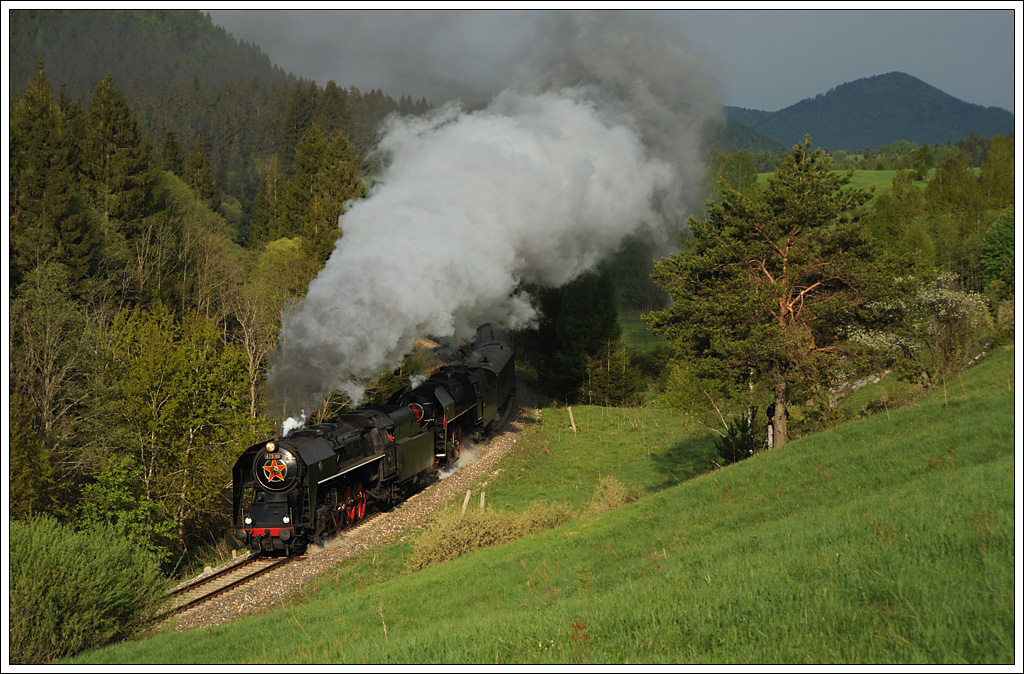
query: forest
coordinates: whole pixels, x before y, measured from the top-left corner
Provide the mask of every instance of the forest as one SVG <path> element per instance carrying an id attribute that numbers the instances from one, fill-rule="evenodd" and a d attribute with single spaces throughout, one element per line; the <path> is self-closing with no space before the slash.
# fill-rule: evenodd
<path id="1" fill-rule="evenodd" d="M 157 557 L 168 574 L 188 567 L 204 547 L 229 545 L 230 468 L 241 449 L 273 433 L 277 422 L 266 413 L 265 378 L 286 307 L 301 298 L 342 234 L 337 225 L 347 202 L 367 195 L 378 159 L 372 152 L 378 126 L 390 114 L 423 115 L 431 103 L 301 80 L 276 70 L 252 44 L 226 49 L 218 32 L 198 13 L 113 12 L 115 20 L 136 21 L 121 45 L 126 52 L 148 45 L 171 64 L 190 57 L 198 74 L 188 85 L 171 75 L 122 82 L 107 74 L 83 86 L 84 74 L 54 83 L 41 59 L 26 87 L 11 86 L 9 240 L 10 299 L 10 513 L 15 520 L 42 513 L 81 529 L 103 524 Z M 841 219 L 855 223 L 879 275 L 899 269 L 901 297 L 914 320 L 888 326 L 907 355 L 898 365 L 909 376 L 934 382 L 956 370 L 990 342 L 1013 335 L 1014 139 L 974 134 L 944 146 L 900 142 L 879 148 L 831 152 L 816 159 L 824 172 L 894 170 L 891 189 L 851 202 Z M 637 406 L 651 390 L 659 403 L 701 418 L 719 435 L 729 431 L 692 382 L 713 385 L 732 415 L 748 402 L 724 375 L 695 367 L 715 361 L 676 331 L 664 310 L 685 298 L 668 273 L 657 274 L 645 241 L 632 241 L 612 262 L 565 287 L 531 289 L 545 318 L 537 330 L 518 337 L 543 394 L 554 400 Z M 770 177 L 792 160 L 788 150 L 747 152 L 722 145 L 706 152 L 708 209 L 679 229 L 691 234 L 718 217 L 715 204 L 750 206 L 777 188 Z M 21 12 L 23 35 L 65 34 L 53 57 L 63 71 L 82 67 L 61 13 Z M 670 342 L 651 353 L 627 353 L 620 341 L 620 311 L 643 314 Z M 796 405 L 790 435 L 800 435 L 829 423 L 828 414 L 802 414 Z M 385 396 L 410 372 L 385 372 L 368 384 L 371 395 Z M 794 396 L 828 389 L 830 372 L 820 371 L 794 388 Z M 880 338 L 877 325 L 863 334 L 862 346 Z M 184 52 L 174 48 L 183 38 L 203 47 Z M 337 412 L 346 402 L 333 399 L 321 413 Z M 865 368 L 897 365 L 865 360 Z M 79 21 L 100 20 L 84 11 Z"/>
<path id="2" fill-rule="evenodd" d="M 310 118 L 290 146 L 288 172 L 269 167 L 251 206 L 253 213 L 245 230 L 234 225 L 237 203 L 217 184 L 202 138 L 183 149 L 171 124 L 156 151 L 123 94 L 109 77 L 102 80 L 86 104 L 52 95 L 45 69 L 40 66 L 35 81 L 16 99 L 11 120 L 10 236 L 12 501 L 14 518 L 43 511 L 70 522 L 109 522 L 168 562 L 180 559 L 195 543 L 222 538 L 224 491 L 237 448 L 273 432 L 263 415 L 262 378 L 286 302 L 302 295 L 335 241 L 342 204 L 364 193 L 362 159 L 343 133 L 327 131 Z"/>
<path id="3" fill-rule="evenodd" d="M 206 138 L 183 148 L 172 121 L 155 148 L 113 78 L 102 79 L 86 103 L 55 95 L 42 64 L 34 81 L 13 101 L 11 125 L 10 244 L 11 389 L 10 405 L 12 517 L 44 512 L 80 527 L 103 522 L 155 553 L 169 569 L 187 562 L 191 551 L 226 539 L 230 468 L 239 450 L 273 432 L 275 422 L 265 416 L 264 379 L 286 304 L 302 296 L 341 233 L 336 225 L 346 202 L 366 194 L 368 165 L 340 122 L 329 123 L 334 106 L 304 106 L 308 115 L 286 115 L 251 206 L 230 193 L 212 169 Z M 877 153 L 900 166 L 890 190 L 855 212 L 878 254 L 914 276 L 917 311 L 943 321 L 956 312 L 983 312 L 994 334 L 1013 334 L 1013 142 L 1000 137 L 966 139 L 951 147 L 899 145 Z M 666 399 L 686 400 L 681 351 L 629 362 L 617 346 L 619 310 L 660 310 L 672 286 L 653 287 L 643 245 L 633 245 L 603 270 L 560 289 L 535 289 L 547 320 L 536 333 L 522 336 L 548 395 L 571 401 L 582 395 L 607 404 L 637 404 L 638 382 L 647 381 L 666 390 Z M 712 150 L 708 158 L 709 204 L 754 192 L 761 183 L 752 154 Z M 947 368 L 957 368 L 981 333 L 975 332 L 945 343 Z M 938 372 L 935 354 L 913 369 Z M 949 307 L 926 299 L 927 292 L 942 292 Z M 850 160 L 836 152 L 833 169 Z M 614 379 L 594 374 L 621 371 Z M 313 99 L 329 96 L 316 88 Z"/>

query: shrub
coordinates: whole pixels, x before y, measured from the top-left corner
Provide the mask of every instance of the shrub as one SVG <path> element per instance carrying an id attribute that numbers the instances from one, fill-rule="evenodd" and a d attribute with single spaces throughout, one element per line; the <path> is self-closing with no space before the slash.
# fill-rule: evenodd
<path id="1" fill-rule="evenodd" d="M 1014 300 L 1011 296 L 1011 298 L 1000 303 L 997 309 L 997 317 L 996 324 L 1001 333 L 1011 339 L 1014 337 L 1015 329 L 1015 311 Z"/>
<path id="2" fill-rule="evenodd" d="M 641 494 L 640 490 L 634 487 L 628 487 L 614 477 L 604 477 L 599 482 L 584 512 L 585 517 L 595 516 L 622 506 L 638 499 Z"/>
<path id="3" fill-rule="evenodd" d="M 37 516 L 24 521 L 11 521 L 10 526 L 10 662 L 22 664 L 44 663 L 137 634 L 155 618 L 163 599 L 165 581 L 156 559 L 103 525 L 78 533 L 48 516 Z"/>
<path id="4" fill-rule="evenodd" d="M 409 564 L 411 570 L 416 571 L 432 565 L 444 562 L 483 548 L 504 543 L 557 526 L 573 518 L 573 512 L 567 504 L 554 503 L 550 504 L 533 504 L 527 511 L 520 513 L 491 509 L 471 509 L 464 513 L 457 509 L 446 510 L 436 517 L 433 522 L 413 543 L 413 551 Z"/>

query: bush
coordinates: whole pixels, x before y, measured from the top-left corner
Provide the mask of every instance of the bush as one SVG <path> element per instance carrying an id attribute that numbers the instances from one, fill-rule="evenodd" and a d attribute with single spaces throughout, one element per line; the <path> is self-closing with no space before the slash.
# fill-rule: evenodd
<path id="1" fill-rule="evenodd" d="M 640 490 L 634 487 L 628 487 L 614 477 L 604 477 L 600 481 L 584 512 L 585 517 L 595 516 L 620 507 L 636 500 L 641 496 Z"/>
<path id="2" fill-rule="evenodd" d="M 21 664 L 44 663 L 139 634 L 155 618 L 162 602 L 166 583 L 156 559 L 104 526 L 77 533 L 48 516 L 37 516 L 24 521 L 10 522 L 10 662 Z"/>
<path id="3" fill-rule="evenodd" d="M 1002 302 L 998 306 L 997 311 L 996 324 L 1001 334 L 1013 340 L 1015 332 L 1015 311 L 1014 300 L 1011 296 L 1011 298 Z"/>
<path id="4" fill-rule="evenodd" d="M 574 515 L 570 507 L 565 504 L 554 503 L 543 505 L 534 504 L 524 513 L 515 513 L 501 510 L 471 509 L 464 513 L 457 509 L 450 509 L 441 513 L 433 522 L 413 543 L 413 551 L 409 564 L 411 570 L 415 571 L 450 560 L 483 548 L 504 543 L 554 527 L 572 519 Z"/>

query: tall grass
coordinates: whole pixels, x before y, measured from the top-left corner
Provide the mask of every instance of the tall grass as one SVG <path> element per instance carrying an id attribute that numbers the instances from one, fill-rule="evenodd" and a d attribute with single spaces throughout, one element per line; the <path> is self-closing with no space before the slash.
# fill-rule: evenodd
<path id="1" fill-rule="evenodd" d="M 680 481 L 689 461 L 702 462 L 700 443 L 693 438 L 675 442 L 659 435 L 663 419 L 648 411 L 575 410 L 579 433 L 566 432 L 563 409 L 546 410 L 541 424 L 527 431 L 518 453 L 532 461 L 510 461 L 487 479 L 488 500 L 500 498 L 506 508 L 522 509 L 538 499 L 580 493 L 575 509 L 590 499 L 601 476 L 615 474 L 648 494 L 634 503 L 412 573 L 376 573 L 368 566 L 370 556 L 396 567 L 411 545 L 375 552 L 324 580 L 304 599 L 285 609 L 186 634 L 166 634 L 84 655 L 73 663 L 466 663 L 485 664 L 632 663 L 655 664 L 702 663 L 1012 663 L 1014 659 L 1014 381 L 1012 351 L 1001 351 L 972 368 L 952 385 L 915 403 L 795 441 L 725 468 Z M 598 427 L 616 438 L 608 445 Z"/>

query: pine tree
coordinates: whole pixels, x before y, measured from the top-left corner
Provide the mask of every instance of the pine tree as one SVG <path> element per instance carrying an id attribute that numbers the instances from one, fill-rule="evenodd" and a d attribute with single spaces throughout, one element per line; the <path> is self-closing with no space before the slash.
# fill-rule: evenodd
<path id="1" fill-rule="evenodd" d="M 674 306 L 645 316 L 654 332 L 667 336 L 677 345 L 691 374 L 736 398 L 752 386 L 765 389 L 774 402 L 775 447 L 788 441 L 787 407 L 797 391 L 808 392 L 821 383 L 827 369 L 840 352 L 854 353 L 845 340 L 845 329 L 869 318 L 863 311 L 870 300 L 879 299 L 888 280 L 866 237 L 862 225 L 847 214 L 868 199 L 867 192 L 845 188 L 851 177 L 831 171 L 829 157 L 820 150 L 811 151 L 810 139 L 795 148 L 776 173 L 752 194 L 725 188 L 722 203 L 709 202 L 706 220 L 689 219 L 692 236 L 683 252 L 656 262 L 655 281 L 671 295 Z"/>
<path id="2" fill-rule="evenodd" d="M 182 177 L 184 181 L 193 191 L 198 200 L 208 206 L 211 210 L 215 210 L 219 204 L 219 199 L 201 137 L 197 136 L 195 143 L 184 166 Z"/>

